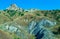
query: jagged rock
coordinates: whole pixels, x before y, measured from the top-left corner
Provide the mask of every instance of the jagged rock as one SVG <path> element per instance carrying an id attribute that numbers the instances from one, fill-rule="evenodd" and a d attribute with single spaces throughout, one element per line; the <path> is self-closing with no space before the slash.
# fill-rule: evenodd
<path id="1" fill-rule="evenodd" d="M 51 27 L 57 24 L 55 23 L 57 22 L 52 22 L 48 20 L 44 19 L 40 20 L 42 21 L 37 22 L 33 21 L 29 24 L 29 28 L 27 29 L 29 29 L 29 33 L 32 34 L 34 34 L 36 37 L 36 39 L 42 39 L 44 36 L 44 39 L 49 39 L 53 39 L 51 32 L 52 34 L 52 32 L 46 29 L 45 26 Z M 47 34 L 48 33 L 50 34 Z M 51 37 L 52 38 L 50 38 L 50 37 Z"/>
<path id="2" fill-rule="evenodd" d="M 44 19 L 42 19 L 39 23 L 39 25 L 50 27 L 56 25 L 56 22 L 54 22 Z"/>
<path id="3" fill-rule="evenodd" d="M 25 11 L 23 10 L 25 9 L 20 8 L 15 4 L 10 4 L 12 5 L 8 7 L 7 10 L 15 10 L 16 11 L 17 10 L 21 12 Z"/>

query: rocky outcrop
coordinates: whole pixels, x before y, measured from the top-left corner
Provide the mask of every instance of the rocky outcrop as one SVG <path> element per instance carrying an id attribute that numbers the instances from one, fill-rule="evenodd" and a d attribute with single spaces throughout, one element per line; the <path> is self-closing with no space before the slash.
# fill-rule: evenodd
<path id="1" fill-rule="evenodd" d="M 15 5 L 17 4 L 13 4 L 6 9 L 11 10 L 18 10 L 19 8 Z"/>
<path id="2" fill-rule="evenodd" d="M 52 22 L 52 21 L 45 19 L 43 19 L 39 21 L 34 21 L 30 22 L 28 26 L 26 27 L 18 25 L 16 24 L 18 23 L 13 23 L 15 24 L 11 23 L 9 26 L 9 24 L 5 24 L 2 26 L 0 26 L 1 29 L 2 27 L 2 30 L 12 33 L 14 33 L 18 36 L 22 37 L 22 39 L 26 39 L 30 38 L 26 36 L 30 34 L 32 35 L 33 34 L 36 38 L 37 39 L 54 39 L 54 37 L 52 36 L 54 36 L 52 32 L 44 27 L 46 27 L 46 26 L 50 28 L 51 27 L 55 26 L 56 24 L 56 22 Z"/>
<path id="3" fill-rule="evenodd" d="M 37 39 L 53 39 L 52 35 L 53 37 L 53 33 L 49 30 L 46 29 L 45 26 L 50 27 L 57 25 L 56 24 L 56 22 L 54 22 L 44 19 L 40 20 L 42 21 L 37 22 L 33 21 L 29 24 L 29 28 L 27 29 L 29 29 L 29 33 L 32 34 L 34 34 L 36 38 Z"/>
<path id="4" fill-rule="evenodd" d="M 53 35 L 54 36 L 53 33 L 51 31 L 45 28 L 47 26 L 47 27 L 52 27 L 52 26 L 56 25 L 56 22 L 52 22 L 53 21 L 47 20 L 47 19 L 43 19 L 37 22 L 36 21 L 33 21 L 29 23 L 28 27 L 23 27 L 24 26 L 16 25 L 16 24 L 10 24 L 10 25 L 6 24 L 4 26 L 2 26 L 2 29 L 7 31 L 7 32 L 14 33 L 18 36 L 24 37 L 23 39 L 24 39 L 29 37 L 26 36 L 25 35 L 27 35 L 29 33 L 29 34 L 32 34 L 35 35 L 36 39 L 54 39 Z M 0 26 L 1 27 L 1 26 Z M 27 34 L 26 33 L 27 33 Z"/>

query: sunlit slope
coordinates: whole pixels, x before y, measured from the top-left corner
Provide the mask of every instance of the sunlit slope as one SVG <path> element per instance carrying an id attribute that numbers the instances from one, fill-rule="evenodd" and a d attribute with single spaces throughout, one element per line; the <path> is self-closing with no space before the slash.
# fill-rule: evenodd
<path id="1" fill-rule="evenodd" d="M 20 33 L 24 34 L 24 36 L 26 35 L 27 36 L 29 37 L 27 39 L 30 38 L 30 39 L 33 39 L 34 36 L 29 34 L 28 32 L 26 32 L 28 29 L 27 28 L 31 22 L 34 21 L 32 24 L 33 27 L 34 22 L 36 22 L 38 25 L 39 23 L 41 24 L 39 21 L 42 21 L 42 23 L 44 22 L 46 22 L 46 19 L 49 23 L 47 23 L 47 25 L 50 23 L 50 25 L 52 24 L 53 25 L 54 23 L 51 22 L 56 22 L 56 25 L 52 27 L 49 27 L 44 25 L 46 29 L 50 30 L 54 35 L 58 39 L 60 39 L 60 10 L 38 10 L 38 9 L 30 9 L 30 10 L 24 10 L 24 9 L 20 8 L 15 5 L 11 5 L 8 9 L 5 9 L 5 10 L 0 10 L 0 29 L 1 29 L 1 32 L 0 33 L 3 32 L 4 34 L 5 32 L 8 33 L 8 36 L 10 36 L 10 35 L 14 37 L 11 38 L 12 39 L 12 38 L 14 38 L 14 39 L 23 39 L 23 36 L 20 37 L 20 36 L 18 36 L 16 35 L 16 32 L 13 32 L 13 31 L 9 31 L 9 29 L 11 29 L 11 27 L 17 28 L 18 30 L 21 30 L 21 32 Z M 20 28 L 17 28 L 17 27 L 20 27 L 21 26 L 21 27 L 25 27 L 22 30 Z M 4 39 L 4 36 L 1 37 L 1 39 Z M 5 29 L 6 26 L 9 28 Z M 42 21 L 42 20 L 45 20 L 45 21 Z M 8 39 L 11 39 L 8 37 Z M 27 30 L 25 30 L 26 28 Z M 13 32 L 12 34 L 11 32 Z M 31 36 L 31 38 L 29 36 Z M 15 30 L 15 29 L 12 29 Z M 50 21 L 52 21 L 50 22 Z M 9 27 L 8 26 L 9 26 Z M 37 27 L 37 26 L 36 26 Z M 17 31 L 17 30 L 16 30 Z M 24 32 L 25 32 L 25 33 Z M 33 37 L 32 37 L 33 36 Z M 2 37 L 3 37 L 3 38 Z M 16 37 L 16 38 L 15 38 Z"/>

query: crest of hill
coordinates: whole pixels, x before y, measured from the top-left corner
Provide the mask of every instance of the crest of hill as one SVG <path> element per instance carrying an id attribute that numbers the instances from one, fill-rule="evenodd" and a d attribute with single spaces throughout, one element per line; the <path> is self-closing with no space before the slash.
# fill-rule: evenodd
<path id="1" fill-rule="evenodd" d="M 14 21 L 16 18 L 22 17 L 22 19 L 27 18 L 30 20 L 31 18 L 36 18 L 37 20 L 41 18 L 44 18 L 44 17 L 49 19 L 52 19 L 57 21 L 60 21 L 60 10 L 46 10 L 44 11 L 44 10 L 38 10 L 38 9 L 23 10 L 25 9 L 19 8 L 16 4 L 13 4 L 8 7 L 7 9 L 3 10 L 2 11 L 0 10 L 0 17 L 1 17 L 1 19 L 3 19 L 2 22 L 4 21 L 4 18 L 7 20 L 8 19 L 12 21 Z M 1 15 L 2 15 L 2 16 Z M 6 18 L 5 18 L 6 17 Z M 8 22 L 8 21 L 7 22 Z"/>

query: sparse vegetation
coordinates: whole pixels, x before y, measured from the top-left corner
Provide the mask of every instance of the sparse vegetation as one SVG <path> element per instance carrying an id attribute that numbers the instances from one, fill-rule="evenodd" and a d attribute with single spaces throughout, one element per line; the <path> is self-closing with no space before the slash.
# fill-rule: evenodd
<path id="1" fill-rule="evenodd" d="M 58 37 L 56 36 L 60 36 L 60 10 L 44 10 L 40 11 L 42 10 L 37 10 L 31 13 L 29 11 L 23 12 L 18 11 L 20 10 L 11 10 L 5 9 L 7 10 L 0 11 L 0 25 L 8 22 L 8 23 L 11 22 L 15 22 L 20 25 L 27 26 L 29 23 L 30 22 L 33 20 L 39 20 L 43 18 L 47 18 L 51 20 L 55 20 L 57 23 L 57 24 L 54 28 L 53 26 L 53 30 L 51 27 L 51 30 L 54 34 L 56 37 L 57 39 Z M 13 39 L 20 39 L 20 37 L 15 36 L 17 35 L 11 35 L 15 38 Z M 31 37 L 31 38 L 32 39 L 34 36 Z M 1 34 L 1 30 L 0 32 Z M 58 33 L 58 34 L 57 35 L 57 33 Z M 30 38 L 30 37 L 29 36 L 29 38 Z M 59 37 L 59 39 L 60 39 L 60 38 Z"/>

